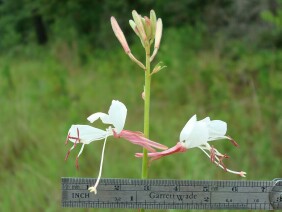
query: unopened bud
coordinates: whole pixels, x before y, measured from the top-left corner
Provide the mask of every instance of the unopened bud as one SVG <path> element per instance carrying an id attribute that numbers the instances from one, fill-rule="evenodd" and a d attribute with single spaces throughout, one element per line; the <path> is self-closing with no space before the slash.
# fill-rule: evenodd
<path id="1" fill-rule="evenodd" d="M 130 53 L 130 49 L 127 42 L 125 37 L 115 18 L 113 17 L 111 17 L 111 22 L 112 28 L 117 38 L 121 44 L 124 50 L 127 54 Z"/>
<path id="2" fill-rule="evenodd" d="M 150 59 L 150 61 L 154 61 L 153 60 L 156 55 L 158 51 L 162 35 L 162 31 L 163 27 L 162 21 L 160 18 L 157 20 L 156 29 L 155 40 L 154 51 Z"/>
<path id="3" fill-rule="evenodd" d="M 133 18 L 137 28 L 140 35 L 140 39 L 142 39 L 144 43 L 145 43 L 145 42 L 147 39 L 143 24 L 141 18 L 141 16 L 134 10 L 133 9 L 132 14 Z"/>
<path id="4" fill-rule="evenodd" d="M 149 18 L 145 16 L 144 19 L 144 24 L 145 32 L 147 36 L 148 40 L 154 39 L 152 36 L 151 22 Z"/>
<path id="5" fill-rule="evenodd" d="M 151 71 L 151 75 L 152 75 L 167 67 L 168 66 L 161 65 L 164 63 L 160 62 L 154 67 L 154 68 L 152 72 Z"/>
<path id="6" fill-rule="evenodd" d="M 136 35 L 140 37 L 140 35 L 136 26 L 135 22 L 133 20 L 129 20 L 129 23 L 131 27 L 136 34 Z"/>
<path id="7" fill-rule="evenodd" d="M 145 100 L 145 91 L 143 91 L 141 95 L 142 99 Z"/>
<path id="8" fill-rule="evenodd" d="M 151 9 L 150 14 L 150 20 L 151 24 L 152 38 L 156 37 L 155 36 L 156 28 L 156 24 L 157 20 L 156 19 L 156 15 L 153 9 L 152 11 Z"/>
<path id="9" fill-rule="evenodd" d="M 155 48 L 159 48 L 160 43 L 162 35 L 162 31 L 163 27 L 162 20 L 159 18 L 157 21 L 156 27 L 155 42 Z"/>

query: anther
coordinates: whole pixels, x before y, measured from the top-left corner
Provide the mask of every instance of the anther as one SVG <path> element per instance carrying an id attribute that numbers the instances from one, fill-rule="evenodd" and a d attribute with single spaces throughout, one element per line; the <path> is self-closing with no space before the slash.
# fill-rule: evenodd
<path id="1" fill-rule="evenodd" d="M 78 171 L 79 168 L 78 157 L 76 157 L 76 168 Z"/>
<path id="2" fill-rule="evenodd" d="M 210 159 L 213 164 L 215 160 L 215 150 L 213 146 L 211 146 L 210 155 Z"/>
<path id="3" fill-rule="evenodd" d="M 219 164 L 223 167 L 226 172 L 227 172 L 227 169 L 224 163 L 223 164 L 223 159 L 226 158 L 224 154 L 223 156 L 219 157 Z"/>
<path id="4" fill-rule="evenodd" d="M 234 146 L 239 147 L 239 144 L 233 139 L 229 136 L 227 136 L 230 141 Z"/>
<path id="5" fill-rule="evenodd" d="M 69 133 L 66 139 L 65 144 L 66 146 L 68 144 L 70 133 Z"/>
<path id="6" fill-rule="evenodd" d="M 68 158 L 70 153 L 70 151 L 69 149 L 65 157 L 65 162 Z"/>
<path id="7" fill-rule="evenodd" d="M 77 127 L 77 136 L 79 137 L 77 137 L 79 144 L 80 142 L 79 129 Z"/>

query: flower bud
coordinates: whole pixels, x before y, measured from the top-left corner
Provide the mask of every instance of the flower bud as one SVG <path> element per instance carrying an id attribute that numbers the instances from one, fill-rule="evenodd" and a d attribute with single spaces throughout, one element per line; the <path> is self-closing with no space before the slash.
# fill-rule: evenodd
<path id="1" fill-rule="evenodd" d="M 151 71 L 151 75 L 152 75 L 167 67 L 168 66 L 164 66 L 162 62 L 159 62 L 154 68 L 152 72 Z"/>
<path id="2" fill-rule="evenodd" d="M 153 9 L 152 11 L 151 9 L 150 13 L 150 17 L 151 27 L 152 37 L 154 40 L 156 29 L 156 21 L 157 23 L 156 19 L 156 15 Z"/>
<path id="3" fill-rule="evenodd" d="M 127 54 L 130 52 L 131 52 L 125 37 L 115 18 L 113 17 L 111 17 L 111 22 L 112 28 L 117 38 L 121 44 L 124 50 Z"/>
<path id="4" fill-rule="evenodd" d="M 149 18 L 145 16 L 144 19 L 144 24 L 145 32 L 147 36 L 148 40 L 153 40 L 154 38 L 153 36 L 152 38 L 152 33 L 151 22 Z"/>
<path id="5" fill-rule="evenodd" d="M 145 91 L 143 91 L 141 95 L 142 99 L 145 100 Z"/>
<path id="6" fill-rule="evenodd" d="M 129 20 L 129 23 L 131 27 L 136 34 L 136 35 L 140 37 L 140 35 L 136 26 L 135 22 L 133 20 Z"/>
<path id="7" fill-rule="evenodd" d="M 159 18 L 157 21 L 156 27 L 155 42 L 155 46 L 153 47 L 158 48 L 159 48 L 160 42 L 162 35 L 162 31 L 163 27 L 162 20 Z"/>
<path id="8" fill-rule="evenodd" d="M 133 9 L 132 14 L 133 18 L 137 28 L 140 35 L 140 39 L 142 39 L 143 43 L 144 41 L 144 44 L 147 39 L 143 24 L 141 18 L 141 16 L 134 10 Z"/>
<path id="9" fill-rule="evenodd" d="M 162 21 L 160 18 L 157 20 L 156 27 L 155 42 L 154 46 L 154 50 L 152 55 L 150 59 L 150 61 L 154 61 L 153 60 L 156 55 L 158 51 L 162 35 L 162 30 L 163 26 Z"/>

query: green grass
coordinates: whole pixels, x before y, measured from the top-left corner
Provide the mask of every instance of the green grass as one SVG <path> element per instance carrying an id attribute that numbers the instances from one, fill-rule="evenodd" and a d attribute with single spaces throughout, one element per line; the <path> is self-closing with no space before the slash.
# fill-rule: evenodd
<path id="1" fill-rule="evenodd" d="M 86 147 L 80 159 L 80 171 L 75 170 L 75 158 L 79 148 L 71 152 L 69 159 L 65 163 L 64 158 L 70 145 L 64 146 L 66 135 L 71 124 L 87 124 L 86 116 L 98 111 L 107 111 L 112 99 L 117 99 L 125 103 L 128 108 L 128 116 L 125 129 L 142 130 L 143 124 L 143 101 L 140 96 L 143 89 L 143 73 L 136 65 L 132 64 L 120 48 L 115 49 L 111 52 L 96 51 L 92 56 L 79 58 L 76 49 L 63 44 L 42 49 L 33 47 L 10 54 L 2 54 L 0 58 L 0 133 L 1 137 L 0 148 L 0 185 L 1 189 L 0 200 L 0 211 L 93 211 L 89 209 L 62 209 L 60 205 L 61 197 L 60 179 L 64 176 L 73 177 L 96 177 L 98 173 L 102 142 L 95 142 Z M 186 39 L 185 30 L 179 32 L 171 30 L 165 36 L 158 56 L 168 67 L 152 78 L 151 126 L 151 138 L 171 147 L 177 142 L 181 129 L 189 118 L 196 113 L 200 119 L 209 116 L 213 119 L 220 119 L 228 122 L 228 133 L 240 144 L 240 148 L 235 148 L 227 141 L 218 141 L 214 143 L 218 150 L 232 157 L 225 163 L 230 169 L 247 171 L 247 180 L 269 180 L 282 176 L 280 163 L 282 152 L 281 138 L 282 134 L 282 82 L 282 51 L 258 50 L 249 50 L 240 43 L 230 43 L 219 49 L 210 45 L 204 48 Z M 219 180 L 223 179 L 241 180 L 241 178 L 225 172 L 209 162 L 208 158 L 199 149 L 192 149 L 185 153 L 165 158 L 153 163 L 149 171 L 149 178 L 194 179 Z M 113 178 L 141 178 L 141 160 L 134 158 L 134 153 L 142 150 L 123 140 L 115 140 L 111 138 L 107 145 L 103 173 L 102 177 Z M 133 51 L 138 58 L 140 49 L 134 46 Z M 125 211 L 123 210 L 98 210 L 94 211 Z M 202 43 L 201 36 L 195 42 Z"/>

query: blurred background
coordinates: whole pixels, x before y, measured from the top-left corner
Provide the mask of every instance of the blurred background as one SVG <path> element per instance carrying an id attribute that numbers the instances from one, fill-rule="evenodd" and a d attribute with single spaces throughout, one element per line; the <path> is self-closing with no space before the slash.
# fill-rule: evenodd
<path id="1" fill-rule="evenodd" d="M 128 116 L 125 129 L 136 130 L 143 130 L 143 101 L 140 96 L 143 89 L 143 73 L 139 67 L 130 61 L 115 37 L 110 25 L 110 17 L 115 16 L 120 24 L 135 56 L 144 62 L 144 52 L 139 40 L 132 31 L 128 23 L 133 9 L 148 17 L 150 9 L 154 9 L 158 17 L 162 18 L 164 25 L 163 36 L 159 52 L 154 63 L 161 61 L 168 67 L 152 77 L 151 121 L 151 139 L 172 147 L 177 142 L 181 129 L 192 115 L 197 114 L 199 119 L 209 116 L 213 119 L 225 120 L 228 124 L 228 134 L 240 144 L 240 148 L 235 148 L 230 142 L 223 140 L 214 142 L 215 147 L 222 153 L 227 153 L 231 158 L 225 162 L 229 169 L 247 171 L 247 180 L 270 180 L 281 176 L 282 142 L 282 0 L 261 1 L 257 0 L 214 0 L 186 0 L 172 1 L 166 0 L 108 1 L 86 0 L 37 0 L 0 0 L 0 189 L 0 211 L 125 211 L 116 209 L 79 209 L 61 208 L 61 177 L 97 177 L 103 141 L 87 145 L 80 159 L 80 170 L 75 170 L 75 158 L 78 153 L 79 147 L 72 151 L 68 160 L 64 161 L 65 154 L 72 144 L 64 145 L 69 127 L 73 124 L 88 124 L 86 118 L 96 111 L 107 112 L 112 100 L 117 99 L 125 103 L 128 109 Z M 152 163 L 149 173 L 150 178 L 222 180 L 243 180 L 238 176 L 232 175 L 215 166 L 199 149 L 192 149 L 185 153 L 167 157 Z M 140 148 L 125 141 L 110 138 L 107 144 L 103 173 L 104 178 L 141 178 L 141 160 L 134 157 L 134 152 L 141 152 Z"/>

